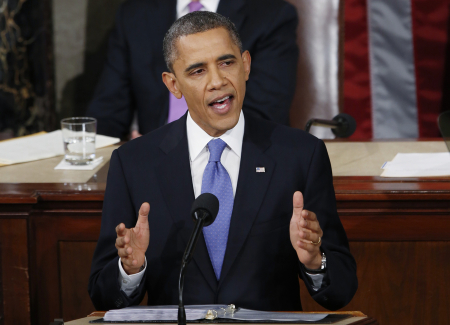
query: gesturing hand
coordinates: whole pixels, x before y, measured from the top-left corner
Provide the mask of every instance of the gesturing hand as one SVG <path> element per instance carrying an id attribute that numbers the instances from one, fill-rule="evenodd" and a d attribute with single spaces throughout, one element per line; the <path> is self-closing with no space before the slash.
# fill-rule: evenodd
<path id="1" fill-rule="evenodd" d="M 321 265 L 321 254 L 320 250 L 321 238 L 323 235 L 322 229 L 321 229 L 315 213 L 307 210 L 303 210 L 304 204 L 302 192 L 298 191 L 294 193 L 293 200 L 293 213 L 290 225 L 290 235 L 291 243 L 297 253 L 300 262 L 310 269 L 319 269 Z"/>
<path id="2" fill-rule="evenodd" d="M 141 205 L 137 222 L 134 228 L 127 229 L 123 223 L 119 224 L 116 228 L 117 237 L 115 247 L 116 247 L 124 269 L 127 274 L 133 274 L 138 273 L 140 268 L 145 263 L 145 253 L 148 247 L 150 234 L 148 219 L 148 215 L 150 210 L 150 205 L 146 202 Z"/>

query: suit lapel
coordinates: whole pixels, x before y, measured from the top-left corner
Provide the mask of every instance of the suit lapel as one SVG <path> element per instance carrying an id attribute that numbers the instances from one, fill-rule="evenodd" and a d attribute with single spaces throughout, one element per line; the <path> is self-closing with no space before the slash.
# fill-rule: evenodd
<path id="1" fill-rule="evenodd" d="M 192 231 L 194 224 L 190 214 L 191 206 L 195 198 L 193 189 L 186 129 L 186 114 L 173 124 L 162 142 L 159 148 L 166 154 L 161 163 L 157 168 L 157 175 L 159 184 L 165 201 L 174 224 L 180 230 L 181 236 L 185 246 L 186 246 Z M 214 291 L 217 289 L 217 282 L 207 250 L 203 234 L 200 235 L 193 258 L 208 283 Z"/>
<path id="2" fill-rule="evenodd" d="M 258 124 L 253 122 L 250 118 L 246 118 L 246 122 L 242 151 L 238 182 L 230 225 L 227 246 L 221 273 L 221 277 L 219 283 L 219 289 L 243 246 L 250 231 L 262 203 L 276 164 L 273 159 L 263 153 L 270 145 L 270 131 L 266 130 L 263 132 L 258 131 Z M 264 167 L 266 172 L 256 172 L 256 167 Z"/>

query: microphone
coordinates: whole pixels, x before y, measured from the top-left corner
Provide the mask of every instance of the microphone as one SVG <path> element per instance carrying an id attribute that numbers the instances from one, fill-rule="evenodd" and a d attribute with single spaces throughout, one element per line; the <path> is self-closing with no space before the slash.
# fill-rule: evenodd
<path id="1" fill-rule="evenodd" d="M 186 317 L 183 299 L 183 292 L 185 268 L 192 258 L 195 247 L 203 227 L 211 225 L 214 221 L 219 211 L 219 201 L 216 196 L 210 193 L 204 193 L 197 197 L 197 199 L 193 202 L 191 210 L 191 215 L 195 224 L 194 229 L 189 240 L 185 251 L 183 255 L 179 278 L 179 295 L 178 318 L 178 325 L 186 325 Z"/>
<path id="2" fill-rule="evenodd" d="M 315 119 L 311 119 L 306 123 L 305 130 L 308 134 L 312 125 L 316 126 L 327 127 L 332 129 L 332 133 L 338 138 L 345 138 L 349 137 L 353 134 L 356 129 L 357 124 L 355 120 L 350 114 L 341 113 L 337 115 L 331 120 Z"/>

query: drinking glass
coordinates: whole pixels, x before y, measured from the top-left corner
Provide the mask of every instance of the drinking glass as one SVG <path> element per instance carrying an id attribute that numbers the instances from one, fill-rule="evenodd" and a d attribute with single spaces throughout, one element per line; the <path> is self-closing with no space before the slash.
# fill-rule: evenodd
<path id="1" fill-rule="evenodd" d="M 97 122 L 95 118 L 87 117 L 72 117 L 61 120 L 61 125 L 65 154 L 65 160 L 72 165 L 83 165 L 90 164 L 95 158 L 95 144 L 96 128 Z"/>

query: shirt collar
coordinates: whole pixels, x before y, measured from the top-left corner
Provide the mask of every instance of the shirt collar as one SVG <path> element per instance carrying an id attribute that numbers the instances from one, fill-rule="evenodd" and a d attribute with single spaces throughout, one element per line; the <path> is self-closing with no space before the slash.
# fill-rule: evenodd
<path id="1" fill-rule="evenodd" d="M 194 161 L 210 141 L 215 138 L 206 133 L 201 127 L 196 124 L 188 112 L 187 120 L 186 122 L 188 142 L 190 160 Z M 238 122 L 235 127 L 227 131 L 222 135 L 218 137 L 227 143 L 228 147 L 236 154 L 241 157 L 243 137 L 244 135 L 245 122 L 243 114 L 241 110 Z"/>
<path id="2" fill-rule="evenodd" d="M 200 0 L 199 2 L 203 5 L 204 9 L 203 10 L 205 11 L 216 12 L 219 4 L 219 0 Z M 178 18 L 181 18 L 180 13 L 189 13 L 189 9 L 188 7 L 189 3 L 193 0 L 178 0 L 177 3 L 177 8 Z"/>

